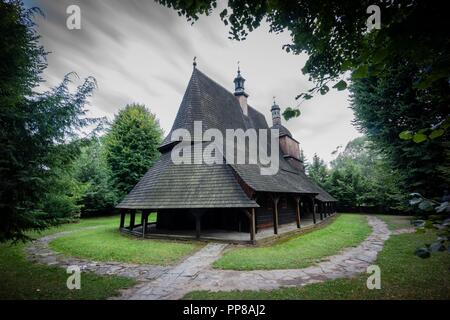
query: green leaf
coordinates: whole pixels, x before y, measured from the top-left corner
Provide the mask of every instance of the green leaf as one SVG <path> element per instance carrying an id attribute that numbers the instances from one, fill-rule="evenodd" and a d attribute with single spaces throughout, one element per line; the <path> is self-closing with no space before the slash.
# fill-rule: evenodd
<path id="1" fill-rule="evenodd" d="M 287 121 L 292 118 L 297 117 L 298 117 L 302 114 L 301 113 L 299 109 L 295 109 L 290 107 L 287 107 L 283 113 L 284 114 L 282 114 L 285 120 Z"/>
<path id="2" fill-rule="evenodd" d="M 222 20 L 223 20 L 226 15 L 228 14 L 227 9 L 224 9 L 219 15 Z"/>
<path id="3" fill-rule="evenodd" d="M 415 133 L 413 137 L 413 141 L 416 143 L 420 143 L 427 140 L 427 136 L 425 134 L 421 133 Z"/>
<path id="4" fill-rule="evenodd" d="M 443 135 L 445 131 L 443 130 L 445 129 L 436 129 L 438 130 L 433 130 L 429 136 L 427 136 L 431 139 L 434 139 Z"/>
<path id="5" fill-rule="evenodd" d="M 411 140 L 413 137 L 413 135 L 411 131 L 404 131 L 400 133 L 399 136 L 402 140 Z"/>
<path id="6" fill-rule="evenodd" d="M 352 77 L 353 79 L 364 78 L 368 76 L 368 65 L 363 65 L 359 67 L 352 73 Z"/>
<path id="7" fill-rule="evenodd" d="M 325 95 L 329 90 L 329 87 L 327 85 L 323 85 L 320 89 L 320 91 L 321 95 Z"/>
<path id="8" fill-rule="evenodd" d="M 335 88 L 339 91 L 345 90 L 347 87 L 347 82 L 343 80 L 341 80 L 332 87 Z"/>

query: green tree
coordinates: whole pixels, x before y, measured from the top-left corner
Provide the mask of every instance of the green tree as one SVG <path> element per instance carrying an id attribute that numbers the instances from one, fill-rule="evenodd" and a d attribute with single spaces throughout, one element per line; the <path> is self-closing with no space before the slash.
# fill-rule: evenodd
<path id="1" fill-rule="evenodd" d="M 400 133 L 417 127 L 421 128 L 430 127 L 446 118 L 449 114 L 450 96 L 448 81 L 436 81 L 432 87 L 422 91 L 413 86 L 418 76 L 418 66 L 403 59 L 390 67 L 393 71 L 389 74 L 355 80 L 350 88 L 351 92 L 351 106 L 355 115 L 355 123 L 358 127 L 375 145 L 389 162 L 392 169 L 399 173 L 401 178 L 400 183 L 402 189 L 408 192 L 417 192 L 429 197 L 440 195 L 449 182 L 448 178 L 437 169 L 444 167 L 449 161 L 448 154 L 448 132 L 438 139 L 430 139 L 417 144 L 413 140 L 405 141 L 398 138 Z"/>
<path id="2" fill-rule="evenodd" d="M 300 157 L 299 159 L 303 164 L 305 172 L 309 171 L 308 170 L 308 165 L 309 167 L 308 161 L 304 153 L 303 149 L 301 149 L 300 152 Z"/>
<path id="3" fill-rule="evenodd" d="M 103 146 L 101 139 L 94 138 L 87 146 L 82 147 L 78 158 L 74 161 L 73 168 L 73 176 L 76 181 L 83 186 L 82 190 L 82 194 L 79 200 L 81 207 L 81 216 L 90 216 L 106 214 L 112 212 L 117 202 L 117 191 L 113 182 L 110 170 L 107 163 Z"/>
<path id="4" fill-rule="evenodd" d="M 373 143 L 367 139 L 367 137 L 363 136 L 355 139 L 349 142 L 343 151 L 339 153 L 336 159 L 331 162 L 330 176 L 326 184 L 328 189 L 332 195 L 339 199 L 344 205 L 351 206 L 365 206 L 376 207 L 382 210 L 394 209 L 400 211 L 406 209 L 406 198 L 404 190 L 400 188 L 400 174 L 393 169 L 380 151 L 376 149 Z"/>
<path id="5" fill-rule="evenodd" d="M 340 163 L 339 167 L 333 168 L 329 180 L 328 189 L 331 194 L 338 199 L 341 204 L 351 207 L 359 207 L 365 204 L 365 194 L 367 191 L 367 182 L 364 178 L 359 167 L 355 165 L 352 161 L 346 161 Z"/>
<path id="6" fill-rule="evenodd" d="M 322 159 L 316 154 L 314 154 L 313 158 L 312 163 L 308 164 L 307 172 L 309 177 L 319 185 L 319 186 L 324 187 L 326 186 L 328 178 L 328 170 L 326 165 L 323 159 Z"/>
<path id="7" fill-rule="evenodd" d="M 159 157 L 158 147 L 162 140 L 162 131 L 156 116 L 142 105 L 136 104 L 128 105 L 117 114 L 105 138 L 106 158 L 109 165 L 120 196 L 127 194 Z"/>
<path id="8" fill-rule="evenodd" d="M 91 78 L 86 79 L 73 94 L 69 91 L 70 75 L 66 76 L 60 85 L 44 93 L 37 93 L 34 89 L 42 82 L 41 75 L 46 66 L 46 55 L 39 43 L 39 37 L 36 32 L 33 16 L 38 10 L 25 10 L 21 1 L 0 1 L 0 147 L 2 151 L 0 157 L 0 241 L 29 239 L 23 232 L 30 229 L 42 229 L 76 215 L 79 209 L 75 206 L 67 210 L 55 211 L 57 206 L 62 206 L 63 199 L 71 201 L 67 204 L 71 206 L 76 195 L 67 193 L 66 197 L 53 193 L 55 189 L 67 187 L 61 165 L 69 163 L 75 154 L 76 144 L 67 144 L 76 136 L 80 129 L 97 121 L 86 117 L 85 103 L 95 87 L 95 81 Z M 50 201 L 56 206 L 49 206 Z M 55 182 L 61 183 L 57 188 Z"/>

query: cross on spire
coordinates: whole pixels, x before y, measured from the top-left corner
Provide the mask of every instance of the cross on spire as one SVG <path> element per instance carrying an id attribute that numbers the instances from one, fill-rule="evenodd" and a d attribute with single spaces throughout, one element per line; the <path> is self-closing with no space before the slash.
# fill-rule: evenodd
<path id="1" fill-rule="evenodd" d="M 194 56 L 193 61 L 193 66 L 195 69 L 197 65 L 196 60 L 196 56 Z"/>

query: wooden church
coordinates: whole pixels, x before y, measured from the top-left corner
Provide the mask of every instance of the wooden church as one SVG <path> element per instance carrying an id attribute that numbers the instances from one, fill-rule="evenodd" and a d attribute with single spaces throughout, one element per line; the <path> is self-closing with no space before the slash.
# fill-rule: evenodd
<path id="1" fill-rule="evenodd" d="M 244 88 L 244 80 L 239 71 L 234 81 L 235 89 L 234 94 L 220 85 L 199 70 L 194 62 L 194 68 L 171 131 L 159 147 L 161 154 L 160 158 L 148 171 L 125 198 L 117 206 L 121 211 L 120 231 L 148 237 L 186 238 L 209 239 L 232 241 L 249 241 L 254 244 L 257 239 L 313 224 L 326 218 L 335 212 L 336 199 L 309 179 L 304 172 L 304 166 L 301 160 L 299 143 L 282 124 L 279 106 L 274 102 L 271 108 L 272 116 L 272 128 L 268 125 L 264 116 L 247 103 L 248 96 Z M 279 168 L 275 175 L 261 175 L 261 164 L 236 164 L 225 161 L 217 164 L 193 163 L 175 164 L 170 154 L 180 141 L 171 141 L 172 132 L 177 129 L 185 129 L 193 135 L 195 121 L 201 121 L 203 131 L 214 127 L 224 134 L 227 129 L 271 129 L 279 129 Z M 156 212 L 156 222 L 149 223 L 149 215 Z M 140 221 L 136 221 L 136 212 L 142 212 Z M 129 213 L 129 223 L 124 223 Z"/>

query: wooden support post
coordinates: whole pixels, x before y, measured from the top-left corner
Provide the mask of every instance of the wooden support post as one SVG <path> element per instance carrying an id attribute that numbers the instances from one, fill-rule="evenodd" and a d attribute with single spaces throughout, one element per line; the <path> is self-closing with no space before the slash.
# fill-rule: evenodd
<path id="1" fill-rule="evenodd" d="M 273 220 L 274 231 L 274 234 L 278 234 L 278 205 L 279 197 L 275 197 L 273 198 L 274 202 Z"/>
<path id="2" fill-rule="evenodd" d="M 252 208 L 251 211 L 251 222 L 253 234 L 252 236 L 253 238 L 253 243 L 254 243 L 256 239 L 255 234 L 256 236 L 256 219 L 255 208 Z"/>
<path id="3" fill-rule="evenodd" d="M 313 223 L 316 224 L 316 209 L 314 197 L 311 197 L 312 205 L 312 209 Z"/>
<path id="4" fill-rule="evenodd" d="M 324 216 L 323 218 L 323 208 L 322 203 L 318 203 L 318 208 L 320 212 L 319 211 L 320 216 L 320 220 L 323 220 Z"/>
<path id="5" fill-rule="evenodd" d="M 301 224 L 300 211 L 300 197 L 296 197 L 295 199 L 296 203 L 296 218 L 297 228 L 300 228 Z"/>
<path id="6" fill-rule="evenodd" d="M 132 210 L 131 213 L 130 218 L 130 222 L 129 229 L 132 231 L 135 225 L 135 220 L 136 210 Z"/>
<path id="7" fill-rule="evenodd" d="M 143 210 L 142 213 L 141 219 L 142 223 L 142 237 L 144 238 L 145 236 L 147 227 L 148 219 L 149 212 L 147 210 Z"/>
<path id="8" fill-rule="evenodd" d="M 250 241 L 253 243 L 251 244 L 255 244 L 255 232 L 256 228 L 255 215 L 255 210 L 256 209 L 252 208 L 249 210 L 244 210 L 245 213 L 249 219 L 250 233 Z"/>
<path id="9" fill-rule="evenodd" d="M 120 215 L 121 215 L 120 218 L 120 229 L 123 228 L 124 228 L 125 220 L 126 212 L 125 210 L 121 210 Z"/>
<path id="10" fill-rule="evenodd" d="M 199 210 L 195 210 L 194 212 L 193 210 L 193 214 L 195 218 L 196 234 L 196 239 L 200 239 L 201 233 L 201 216 L 202 216 L 204 212 Z"/>

